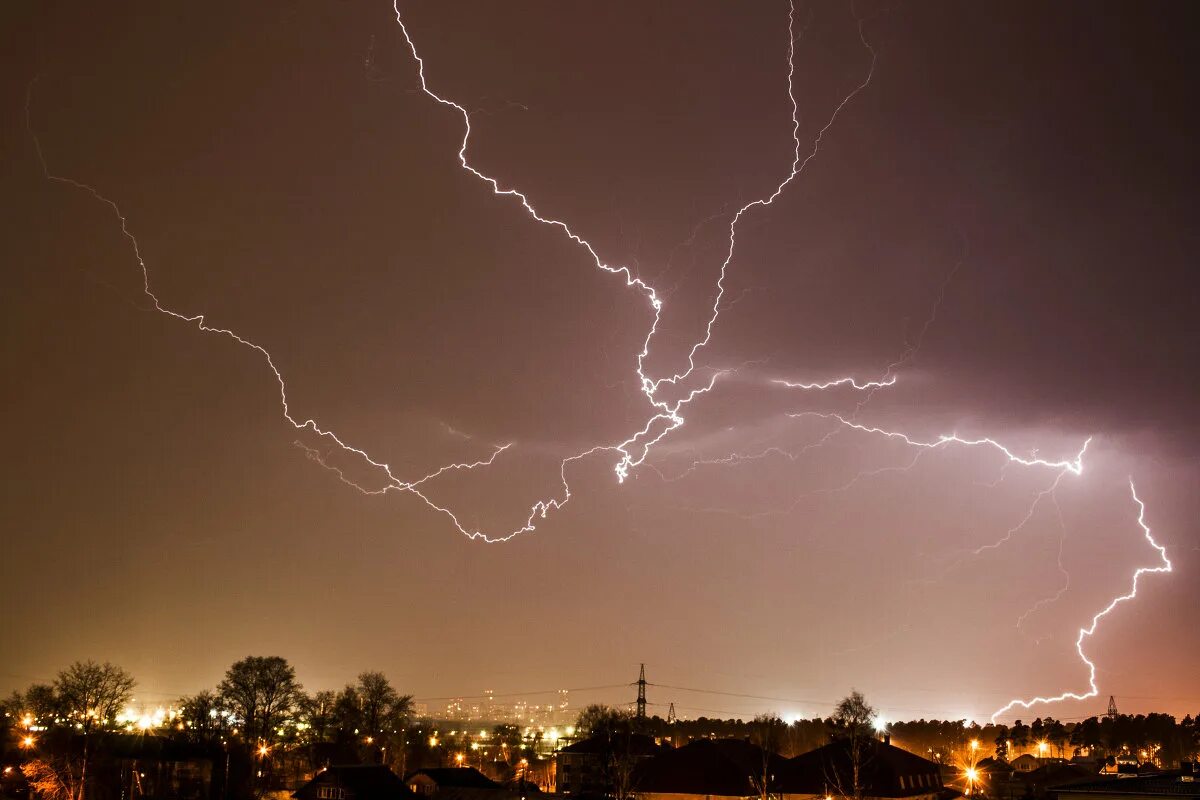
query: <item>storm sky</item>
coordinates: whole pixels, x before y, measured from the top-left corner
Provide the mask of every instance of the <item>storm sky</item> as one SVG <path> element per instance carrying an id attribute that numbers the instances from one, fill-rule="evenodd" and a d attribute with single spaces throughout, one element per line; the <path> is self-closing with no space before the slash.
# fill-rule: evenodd
<path id="1" fill-rule="evenodd" d="M 1196 104 L 1188 67 L 1194 25 L 1184 4 L 804 3 L 795 7 L 795 86 L 802 156 L 856 85 L 803 171 L 773 203 L 744 214 L 710 345 L 696 352 L 697 378 L 721 377 L 681 412 L 687 419 L 618 485 L 611 450 L 569 464 L 571 502 L 507 544 L 473 542 L 413 494 L 362 495 L 310 455 L 368 489 L 383 488 L 380 472 L 282 417 L 278 385 L 260 353 L 154 310 L 134 251 L 112 209 L 83 190 L 44 178 L 33 133 L 51 173 L 85 183 L 120 205 L 162 305 L 264 346 L 286 380 L 291 413 L 335 432 L 407 481 L 510 445 L 489 467 L 451 473 L 422 487 L 468 529 L 503 534 L 522 524 L 537 500 L 558 495 L 562 459 L 628 438 L 651 417 L 635 361 L 653 316 L 644 296 L 458 164 L 463 117 L 421 92 L 416 65 L 390 4 L 315 2 L 73 6 L 24 0 L 6 7 L 3 149 L 5 432 L 0 689 L 46 679 L 74 659 L 114 660 L 140 678 L 139 697 L 154 703 L 214 685 L 230 662 L 251 653 L 287 656 L 308 689 L 336 687 L 371 668 L 420 698 L 602 686 L 633 681 L 642 661 L 652 682 L 732 694 L 651 688 L 652 711 L 685 715 L 820 714 L 856 686 L 890 718 L 985 717 L 1010 698 L 1088 689 L 1075 635 L 1143 568 L 1162 563 L 1139 529 L 1130 477 L 1175 571 L 1153 575 L 1086 640 L 1101 697 L 1006 716 L 1078 718 L 1102 711 L 1111 693 L 1124 711 L 1200 712 L 1197 451 Z M 776 189 L 792 162 L 787 3 L 421 3 L 400 5 L 432 90 L 471 112 L 470 162 L 591 242 L 600 257 L 653 285 L 665 305 L 645 368 L 655 378 L 681 371 L 711 312 L 733 213 Z M 919 439 L 991 437 L 1024 458 L 1072 460 L 1090 435 L 1081 474 L 1008 463 L 996 448 L 949 445 L 929 451 L 840 424 L 831 414 Z M 896 385 L 874 392 L 793 390 L 772 381 L 877 380 L 895 363 Z M 629 701 L 632 688 L 572 693 L 573 703 Z"/>

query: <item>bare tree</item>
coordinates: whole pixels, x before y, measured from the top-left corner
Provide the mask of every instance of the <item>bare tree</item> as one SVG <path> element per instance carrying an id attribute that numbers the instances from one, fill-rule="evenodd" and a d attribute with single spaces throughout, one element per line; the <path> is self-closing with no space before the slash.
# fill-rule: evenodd
<path id="1" fill-rule="evenodd" d="M 788 726 L 778 716 L 771 714 L 759 714 L 750 722 L 751 742 L 761 749 L 761 764 L 754 774 L 750 776 L 751 782 L 760 800 L 769 800 L 780 797 L 774 772 L 773 758 L 782 748 Z"/>
<path id="2" fill-rule="evenodd" d="M 294 669 L 285 659 L 275 656 L 270 657 L 250 656 L 232 665 L 217 688 L 221 699 L 242 722 L 245 740 L 252 743 L 272 741 L 280 727 L 292 718 L 302 694 Z"/>
<path id="3" fill-rule="evenodd" d="M 403 760 L 406 735 L 413 709 L 412 696 L 398 694 L 383 673 L 374 671 L 360 673 L 356 684 L 349 685 L 335 697 L 333 713 L 344 737 L 353 736 L 359 749 L 378 754 L 381 761 L 388 764 L 388 758 Z"/>
<path id="4" fill-rule="evenodd" d="M 109 725 L 118 712 L 129 700 L 137 681 L 123 669 L 107 662 L 103 664 L 88 661 L 74 663 L 59 673 L 53 685 L 58 706 L 68 719 L 74 720 L 83 734 L 83 747 L 79 763 L 78 780 L 73 793 L 76 800 L 84 800 L 89 762 L 91 754 L 90 735 L 97 728 Z"/>
<path id="5" fill-rule="evenodd" d="M 71 785 L 70 768 L 64 764 L 56 765 L 45 759 L 35 759 L 22 764 L 21 770 L 33 795 L 44 800 L 69 800 L 73 797 Z"/>
<path id="6" fill-rule="evenodd" d="M 210 744 L 222 740 L 231 726 L 229 719 L 230 712 L 214 692 L 205 690 L 193 695 L 180 698 L 177 702 L 181 716 L 185 724 L 183 738 L 194 742 Z"/>
<path id="7" fill-rule="evenodd" d="M 875 710 L 866 700 L 861 691 L 853 691 L 839 703 L 830 719 L 833 740 L 842 742 L 846 753 L 849 776 L 848 786 L 839 765 L 832 770 L 831 781 L 841 796 L 862 800 L 866 791 L 865 770 L 876 744 L 874 724 L 877 714 Z"/>

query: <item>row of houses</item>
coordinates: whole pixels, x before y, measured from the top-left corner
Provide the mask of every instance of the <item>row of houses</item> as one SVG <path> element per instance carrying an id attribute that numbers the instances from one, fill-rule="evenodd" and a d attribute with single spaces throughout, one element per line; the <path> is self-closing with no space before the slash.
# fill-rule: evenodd
<path id="1" fill-rule="evenodd" d="M 1030 771 L 988 758 L 970 770 L 978 777 L 964 782 L 965 771 L 944 767 L 883 741 L 869 740 L 854 746 L 838 741 L 788 760 L 742 739 L 699 740 L 675 749 L 636 734 L 598 737 L 576 743 L 557 753 L 554 764 L 557 781 L 554 794 L 575 800 L 618 797 L 633 800 L 840 800 L 953 800 L 965 794 L 996 800 L 1200 800 L 1200 766 L 1186 762 L 1180 770 L 1123 776 L 1101 774 L 1093 767 L 1048 759 Z M 472 767 L 424 769 L 401 778 L 382 765 L 326 767 L 292 796 L 298 800 L 549 800 L 552 795 L 520 777 L 508 783 L 498 783 Z"/>
<path id="2" fill-rule="evenodd" d="M 950 800 L 960 793 L 943 785 L 939 765 L 884 742 L 870 739 L 854 747 L 839 741 L 789 760 L 745 740 L 699 740 L 678 748 L 663 746 L 646 736 L 621 734 L 580 741 L 560 751 L 555 758 L 556 793 L 574 798 L 633 797 L 641 800 L 740 800 L 769 797 L 773 800 L 821 800 L 825 798 L 858 796 L 866 800 Z M 298 800 L 399 800 L 417 798 L 444 800 L 527 800 L 542 793 L 535 785 L 523 783 L 499 784 L 471 767 L 422 770 L 401 779 L 382 766 L 328 767 L 293 795 Z"/>

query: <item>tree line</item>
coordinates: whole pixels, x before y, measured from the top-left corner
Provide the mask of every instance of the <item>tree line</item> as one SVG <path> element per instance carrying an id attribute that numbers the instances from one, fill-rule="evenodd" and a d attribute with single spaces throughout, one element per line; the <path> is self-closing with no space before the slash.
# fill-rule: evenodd
<path id="1" fill-rule="evenodd" d="M 289 661 L 277 656 L 249 656 L 232 664 L 216 687 L 180 698 L 159 711 L 131 711 L 136 681 L 127 671 L 110 663 L 76 662 L 46 683 L 36 683 L 0 702 L 0 794 L 11 794 L 18 781 L 46 800 L 107 800 L 159 796 L 237 800 L 292 786 L 324 765 L 352 763 L 385 764 L 399 775 L 430 766 L 473 765 L 499 778 L 538 779 L 539 755 L 548 751 L 538 735 L 506 723 L 480 731 L 437 731 L 426 721 L 415 720 L 412 696 L 398 692 L 381 671 L 366 671 L 339 690 L 304 691 Z M 1165 714 L 1100 716 L 1070 723 L 1047 717 L 1006 725 L 980 725 L 963 720 L 890 722 L 885 728 L 893 743 L 945 765 L 991 754 L 1004 761 L 1025 753 L 1058 757 L 1131 755 L 1166 767 L 1196 756 L 1200 748 L 1200 723 L 1191 714 L 1180 720 Z M 750 720 L 705 718 L 667 721 L 657 716 L 637 720 L 624 710 L 589 705 L 579 716 L 574 737 L 612 732 L 641 733 L 675 748 L 701 738 L 743 738 L 788 758 L 815 749 L 838 737 L 874 736 L 874 713 L 859 693 L 852 693 L 830 717 L 787 721 L 768 713 Z M 207 773 L 188 769 L 187 763 L 209 763 Z M 155 764 L 155 774 L 144 773 L 145 764 Z"/>
<path id="2" fill-rule="evenodd" d="M 14 764 L 33 793 L 50 800 L 97 800 L 151 793 L 137 785 L 146 777 L 128 764 L 148 760 L 205 758 L 217 765 L 207 777 L 211 795 L 229 798 L 258 796 L 269 789 L 289 786 L 300 776 L 331 763 L 381 763 L 405 773 L 413 708 L 411 695 L 399 693 L 382 672 L 368 671 L 339 691 L 304 692 L 290 663 L 279 656 L 249 656 L 231 665 L 217 687 L 184 697 L 155 712 L 132 712 L 129 708 L 137 682 L 127 671 L 110 663 L 78 662 L 59 672 L 54 681 L 32 685 L 2 702 L 4 781 L 15 780 Z M 178 776 L 167 776 L 176 795 L 200 794 L 198 785 L 179 786 Z"/>

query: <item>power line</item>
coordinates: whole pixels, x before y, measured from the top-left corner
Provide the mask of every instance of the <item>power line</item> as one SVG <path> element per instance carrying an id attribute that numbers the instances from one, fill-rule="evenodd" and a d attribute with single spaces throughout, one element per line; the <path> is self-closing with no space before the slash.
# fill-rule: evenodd
<path id="1" fill-rule="evenodd" d="M 557 693 L 563 691 L 580 693 L 585 692 L 624 688 L 629 687 L 628 683 L 610 685 L 575 688 L 569 688 L 559 687 L 545 690 L 476 694 L 461 694 L 438 697 L 414 697 L 413 700 L 422 702 L 496 698 L 505 697 L 513 697 L 534 696 Z"/>

